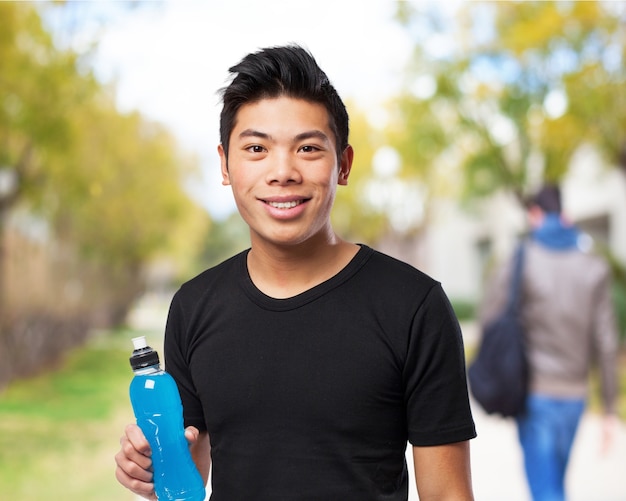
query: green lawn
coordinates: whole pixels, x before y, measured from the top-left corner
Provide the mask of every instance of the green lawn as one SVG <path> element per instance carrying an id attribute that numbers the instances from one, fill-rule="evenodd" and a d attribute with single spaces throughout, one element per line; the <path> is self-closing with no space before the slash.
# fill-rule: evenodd
<path id="1" fill-rule="evenodd" d="M 114 457 L 125 424 L 134 421 L 128 397 L 128 388 L 132 375 L 128 360 L 132 347 L 130 340 L 136 333 L 127 331 L 100 335 L 86 346 L 70 353 L 56 369 L 44 371 L 34 378 L 14 382 L 0 394 L 0 491 L 2 499 L 21 501 L 61 500 L 68 501 L 130 500 L 135 498 L 116 483 L 114 475 Z"/>

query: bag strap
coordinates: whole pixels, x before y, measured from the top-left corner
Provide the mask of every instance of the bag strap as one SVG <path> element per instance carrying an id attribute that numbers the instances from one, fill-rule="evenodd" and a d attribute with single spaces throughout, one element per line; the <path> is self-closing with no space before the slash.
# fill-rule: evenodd
<path id="1" fill-rule="evenodd" d="M 507 310 L 512 313 L 518 313 L 519 311 L 521 300 L 521 288 L 523 265 L 524 261 L 525 247 L 523 242 L 520 242 L 515 252 L 513 265 L 512 276 L 510 284 L 509 297 L 507 306 Z"/>

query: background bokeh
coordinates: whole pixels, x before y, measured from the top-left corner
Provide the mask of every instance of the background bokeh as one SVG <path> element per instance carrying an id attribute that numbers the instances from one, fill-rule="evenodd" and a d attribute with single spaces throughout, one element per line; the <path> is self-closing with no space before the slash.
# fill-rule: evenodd
<path id="1" fill-rule="evenodd" d="M 181 282 L 248 245 L 247 229 L 236 213 L 229 189 L 221 185 L 217 154 L 219 89 L 227 84 L 228 68 L 249 52 L 265 46 L 298 43 L 310 49 L 348 105 L 356 159 L 349 186 L 339 190 L 333 220 L 337 232 L 351 240 L 367 243 L 416 265 L 442 282 L 463 324 L 469 358 L 475 341 L 474 314 L 487 270 L 526 230 L 521 200 L 544 180 L 562 184 L 567 214 L 593 238 L 594 249 L 610 260 L 622 340 L 626 337 L 626 2 L 445 2 L 373 0 L 296 2 L 285 0 L 215 2 L 171 1 L 100 1 L 0 2 L 0 498 L 24 501 L 47 499 L 129 499 L 129 495 L 114 482 L 112 458 L 125 423 L 132 419 L 128 398 L 130 338 L 140 332 L 160 343 L 170 295 Z M 487 437 L 477 445 L 477 492 L 485 499 L 519 499 L 507 491 L 482 487 L 489 464 L 489 436 L 504 437 L 512 469 L 517 469 L 515 443 L 506 425 L 477 414 Z M 585 498 L 583 482 L 572 492 L 578 501 L 608 501 L 626 498 L 626 481 L 612 487 L 611 465 L 625 454 L 623 443 L 606 465 L 603 498 Z M 593 423 L 598 409 L 594 392 L 587 422 Z M 620 416 L 626 417 L 626 398 L 622 398 Z M 523 484 L 514 490 L 526 500 Z"/>

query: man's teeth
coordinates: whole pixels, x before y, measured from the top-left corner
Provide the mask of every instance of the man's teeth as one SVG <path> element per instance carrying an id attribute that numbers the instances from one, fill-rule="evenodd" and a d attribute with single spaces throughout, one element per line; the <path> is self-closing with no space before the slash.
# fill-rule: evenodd
<path id="1" fill-rule="evenodd" d="M 287 209 L 292 208 L 300 204 L 302 202 L 300 201 L 292 201 L 288 202 L 269 202 L 269 205 L 275 208 L 282 209 Z"/>

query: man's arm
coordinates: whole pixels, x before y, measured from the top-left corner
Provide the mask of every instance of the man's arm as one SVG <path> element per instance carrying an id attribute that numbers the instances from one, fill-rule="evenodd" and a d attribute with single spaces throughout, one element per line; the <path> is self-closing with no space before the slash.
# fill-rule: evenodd
<path id="1" fill-rule="evenodd" d="M 204 431 L 199 433 L 195 441 L 189 441 L 192 443 L 191 448 L 191 453 L 196 466 L 200 473 L 206 486 L 207 483 L 211 465 L 211 447 L 208 432 Z M 191 438 L 187 435 L 188 431 L 185 432 L 188 439 Z"/>
<path id="2" fill-rule="evenodd" d="M 474 501 L 472 488 L 469 440 L 446 445 L 422 447 L 413 446 L 413 455 L 417 490 L 421 501 Z"/>

